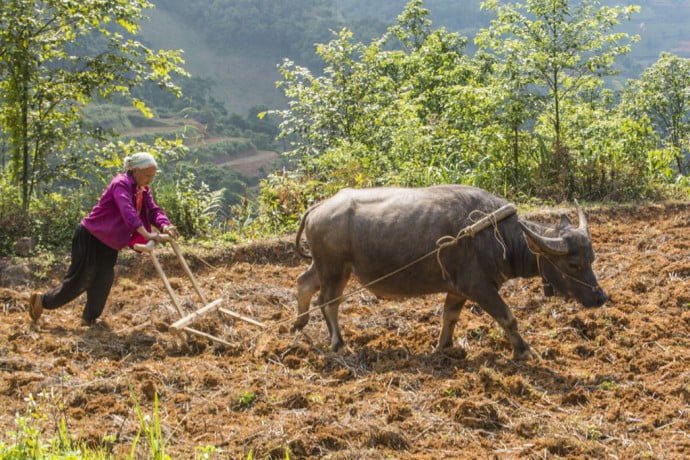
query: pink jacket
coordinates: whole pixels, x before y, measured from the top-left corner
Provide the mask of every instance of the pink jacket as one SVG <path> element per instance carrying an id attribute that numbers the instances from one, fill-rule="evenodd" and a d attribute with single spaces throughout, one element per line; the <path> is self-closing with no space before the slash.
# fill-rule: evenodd
<path id="1" fill-rule="evenodd" d="M 145 188 L 141 213 L 137 215 L 135 205 L 136 183 L 131 173 L 123 173 L 115 176 L 103 193 L 97 204 L 93 208 L 87 217 L 81 221 L 81 225 L 87 229 L 92 235 L 108 246 L 116 250 L 126 247 L 136 229 L 142 225 L 150 232 L 152 224 L 160 229 L 170 224 L 168 217 L 155 202 L 149 187 Z"/>

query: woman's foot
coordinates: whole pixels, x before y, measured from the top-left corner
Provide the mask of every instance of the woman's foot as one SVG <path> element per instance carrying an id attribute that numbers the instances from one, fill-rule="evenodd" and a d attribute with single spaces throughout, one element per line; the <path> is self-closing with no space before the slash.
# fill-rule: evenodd
<path id="1" fill-rule="evenodd" d="M 81 324 L 82 327 L 97 328 L 97 329 L 110 330 L 110 325 L 102 319 L 97 318 L 93 319 L 89 319 L 82 317 Z"/>
<path id="2" fill-rule="evenodd" d="M 97 320 L 96 318 L 92 319 L 90 318 L 86 318 L 82 317 L 81 324 L 81 326 L 86 327 L 91 327 L 95 325 L 96 325 Z"/>

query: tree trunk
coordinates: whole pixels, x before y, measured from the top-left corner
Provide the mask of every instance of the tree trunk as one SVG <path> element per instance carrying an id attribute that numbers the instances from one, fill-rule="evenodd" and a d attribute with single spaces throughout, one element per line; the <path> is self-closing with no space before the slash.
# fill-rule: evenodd
<path id="1" fill-rule="evenodd" d="M 554 167 L 555 182 L 558 186 L 561 199 L 571 199 L 574 191 L 574 179 L 570 173 L 567 149 L 562 142 L 561 124 L 560 117 L 560 98 L 558 80 L 558 70 L 555 68 L 553 72 L 554 84 L 553 90 L 554 104 Z"/>
<path id="2" fill-rule="evenodd" d="M 514 126 L 513 129 L 513 162 L 513 169 L 514 173 L 513 176 L 514 186 L 518 186 L 520 177 L 519 158 L 519 130 L 518 126 Z"/>
<path id="3" fill-rule="evenodd" d="M 684 175 L 685 175 L 684 167 L 683 166 L 683 162 L 682 153 L 680 154 L 675 155 L 676 160 L 679 173 L 679 174 Z"/>
<path id="4" fill-rule="evenodd" d="M 29 202 L 29 174 L 30 158 L 29 151 L 28 128 L 28 107 L 29 91 L 28 87 L 29 83 L 28 66 L 26 63 L 22 69 L 22 79 L 20 96 L 21 112 L 21 137 L 22 175 L 21 179 L 22 199 L 22 206 L 25 212 L 28 208 Z"/>

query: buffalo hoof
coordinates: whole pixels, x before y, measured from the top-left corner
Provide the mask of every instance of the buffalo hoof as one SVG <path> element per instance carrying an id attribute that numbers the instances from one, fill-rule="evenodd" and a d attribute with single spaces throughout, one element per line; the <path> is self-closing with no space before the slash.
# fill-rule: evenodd
<path id="1" fill-rule="evenodd" d="M 307 323 L 307 321 L 298 321 L 294 323 L 293 324 L 290 330 L 293 333 L 301 331 L 306 325 Z"/>
<path id="2" fill-rule="evenodd" d="M 467 355 L 467 349 L 460 347 L 448 347 L 440 349 L 437 348 L 434 352 L 435 354 L 442 355 L 455 359 L 462 360 L 466 359 Z"/>
<path id="3" fill-rule="evenodd" d="M 541 360 L 540 356 L 530 348 L 527 348 L 521 351 L 514 351 L 513 356 L 513 360 L 518 361 L 526 361 L 534 359 L 535 360 Z"/>

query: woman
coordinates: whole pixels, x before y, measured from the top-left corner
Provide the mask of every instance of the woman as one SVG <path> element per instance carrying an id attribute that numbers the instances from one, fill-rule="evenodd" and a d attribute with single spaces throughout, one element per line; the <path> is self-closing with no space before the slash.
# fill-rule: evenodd
<path id="1" fill-rule="evenodd" d="M 102 313 L 114 279 L 114 267 L 120 249 L 150 240 L 160 241 L 160 233 L 151 229 L 153 225 L 172 237 L 177 238 L 177 231 L 161 208 L 154 201 L 150 187 L 157 170 L 157 163 L 149 153 L 140 152 L 125 158 L 124 165 L 126 172 L 115 176 L 87 217 L 82 220 L 73 235 L 70 266 L 61 285 L 43 294 L 35 292 L 30 295 L 28 309 L 31 320 L 36 323 L 44 310 L 60 308 L 84 292 L 88 295 L 82 317 L 82 324 L 93 325 Z"/>

